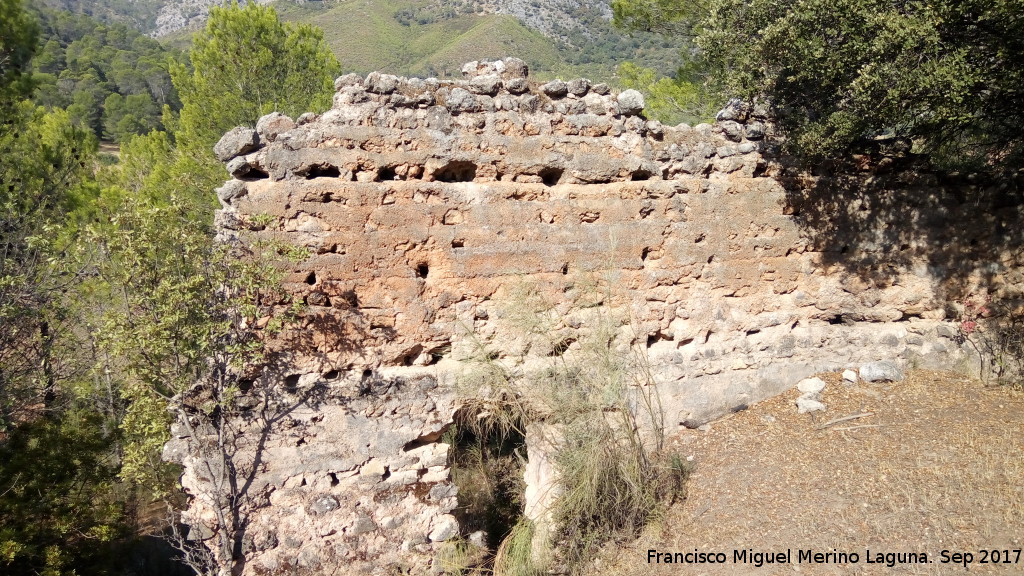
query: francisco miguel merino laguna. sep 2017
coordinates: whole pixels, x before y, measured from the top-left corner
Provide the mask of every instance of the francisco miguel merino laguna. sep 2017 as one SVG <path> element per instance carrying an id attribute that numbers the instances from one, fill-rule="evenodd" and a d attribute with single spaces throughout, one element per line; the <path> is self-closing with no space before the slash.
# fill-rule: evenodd
<path id="1" fill-rule="evenodd" d="M 728 552 L 718 551 L 701 552 L 695 549 L 691 552 L 661 552 L 650 548 L 647 553 L 647 563 L 652 564 L 724 564 L 730 562 L 734 564 L 748 564 L 758 567 L 770 564 L 793 564 L 794 557 L 797 564 L 858 564 L 862 562 L 868 564 L 883 564 L 890 567 L 902 564 L 918 564 L 931 562 L 926 552 L 879 552 L 866 549 L 863 554 L 836 550 L 821 552 L 809 549 L 795 551 L 791 549 L 771 551 L 759 551 L 752 549 L 732 550 Z"/>

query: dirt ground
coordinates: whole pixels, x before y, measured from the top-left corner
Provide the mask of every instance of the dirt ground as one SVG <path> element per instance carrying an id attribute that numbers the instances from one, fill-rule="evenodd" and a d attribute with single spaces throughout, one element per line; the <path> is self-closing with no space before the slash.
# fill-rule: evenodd
<path id="1" fill-rule="evenodd" d="M 843 384 L 838 374 L 819 375 L 829 383 L 821 397 L 828 411 L 797 415 L 795 389 L 698 430 L 685 430 L 672 439 L 672 449 L 694 463 L 686 500 L 671 507 L 638 541 L 609 550 L 597 563 L 598 573 L 626 575 L 843 575 L 1024 574 L 1024 531 L 1024 393 L 1005 387 L 988 387 L 980 381 L 949 373 L 915 371 L 903 382 Z M 649 551 L 675 553 L 722 552 L 726 563 L 648 563 Z M 846 563 L 800 561 L 800 551 L 847 553 Z M 787 562 L 754 566 L 753 552 L 790 551 Z M 884 554 L 925 553 L 927 563 L 911 563 L 909 558 Z M 983 563 L 985 550 L 997 550 L 999 564 Z M 748 550 L 748 562 L 737 561 L 734 550 Z M 972 553 L 968 567 L 952 553 Z M 830 424 L 835 419 L 854 415 L 861 416 Z M 947 550 L 949 563 L 943 563 L 942 550 Z"/>

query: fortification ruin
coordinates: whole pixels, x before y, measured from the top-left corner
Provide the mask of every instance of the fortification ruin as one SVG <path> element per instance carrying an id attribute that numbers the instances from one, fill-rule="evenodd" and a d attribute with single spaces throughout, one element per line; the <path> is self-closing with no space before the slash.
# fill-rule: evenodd
<path id="1" fill-rule="evenodd" d="M 716 125 L 666 127 L 644 118 L 642 97 L 632 90 L 618 95 L 585 80 L 532 83 L 523 62 L 510 59 L 468 64 L 462 80 L 406 79 L 379 73 L 338 78 L 333 109 L 293 120 L 275 113 L 226 135 L 215 150 L 233 177 L 217 192 L 223 206 L 216 220 L 222 241 L 281 241 L 310 253 L 288 273 L 286 290 L 307 305 L 302 322 L 276 339 L 277 364 L 261 376 L 286 409 L 274 421 L 240 417 L 241 453 L 249 453 L 251 503 L 239 549 L 244 574 L 429 573 L 439 545 L 460 533 L 452 512 L 459 494 L 449 478 L 448 447 L 440 438 L 461 402 L 453 390 L 468 361 L 484 345 L 496 361 L 521 363 L 571 352 L 599 309 L 618 323 L 613 347 L 643 351 L 668 429 L 694 427 L 790 388 L 807 375 L 885 359 L 905 366 L 952 367 L 966 359 L 951 320 L 950 302 L 981 286 L 1012 285 L 1020 280 L 1011 231 L 1020 214 L 979 209 L 936 177 L 882 156 L 860 158 L 870 169 L 859 173 L 800 172 L 773 155 L 765 111 L 738 105 L 723 110 Z M 522 286 L 551 306 L 547 339 L 530 338 L 505 320 Z M 206 479 L 187 455 L 190 438 L 179 435 L 172 442 L 186 467 L 185 488 L 201 496 Z M 212 502 L 196 496 L 188 520 L 212 531 Z"/>

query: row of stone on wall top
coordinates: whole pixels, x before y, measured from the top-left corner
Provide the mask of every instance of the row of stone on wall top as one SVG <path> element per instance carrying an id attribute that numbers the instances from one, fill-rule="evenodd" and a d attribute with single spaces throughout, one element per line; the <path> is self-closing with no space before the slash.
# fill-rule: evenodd
<path id="1" fill-rule="evenodd" d="M 496 61 L 474 61 L 462 66 L 463 80 L 442 80 L 435 78 L 407 78 L 379 72 L 372 72 L 364 78 L 354 74 L 346 74 L 335 81 L 335 91 L 340 92 L 364 91 L 378 96 L 381 103 L 396 106 L 426 106 L 442 103 L 454 113 L 481 111 L 479 103 L 473 101 L 480 97 L 494 97 L 500 94 L 519 95 L 534 93 L 553 101 L 564 99 L 575 100 L 590 96 L 593 102 L 603 95 L 616 104 L 617 112 L 623 115 L 640 115 L 646 106 L 643 95 L 635 90 L 628 90 L 616 95 L 611 94 L 611 88 L 605 83 L 592 84 L 589 79 L 579 78 L 566 82 L 558 79 L 533 87 L 528 79 L 529 69 L 525 62 L 517 58 L 506 58 Z"/>
<path id="2" fill-rule="evenodd" d="M 372 101 L 377 106 L 393 108 L 424 108 L 437 105 L 443 106 L 454 114 L 489 112 L 504 110 L 532 113 L 589 114 L 621 116 L 642 116 L 646 105 L 643 94 L 631 88 L 615 94 L 607 83 L 593 83 L 584 77 L 564 81 L 558 78 L 542 84 L 530 83 L 528 64 L 517 58 L 505 58 L 497 61 L 474 61 L 462 66 L 463 79 L 409 78 L 378 72 L 371 72 L 365 78 L 353 73 L 339 77 L 335 82 L 335 108 Z M 768 117 L 768 108 L 762 105 L 749 105 L 733 99 L 717 116 L 716 121 L 727 124 L 741 124 L 751 121 L 760 124 Z M 756 137 L 764 132 L 762 127 L 752 131 Z"/>
<path id="3" fill-rule="evenodd" d="M 664 127 L 655 120 L 645 121 L 642 114 L 644 103 L 643 96 L 635 90 L 627 90 L 615 95 L 606 84 L 592 84 L 584 77 L 568 81 L 554 80 L 538 86 L 527 81 L 528 68 L 525 62 L 514 57 L 496 61 L 470 62 L 463 67 L 464 80 L 406 78 L 373 71 L 364 78 L 352 73 L 337 78 L 333 110 L 323 114 L 305 113 L 294 120 L 276 112 L 263 117 L 257 122 L 256 129 L 237 128 L 229 132 L 215 147 L 216 156 L 223 161 L 254 151 L 275 139 L 277 135 L 314 122 L 394 128 L 429 125 L 429 121 L 420 119 L 439 109 L 453 117 L 468 114 L 482 127 L 486 113 L 501 111 L 544 116 L 539 125 L 565 123 L 595 127 L 586 133 L 590 136 L 614 136 L 621 131 L 634 132 L 661 140 L 665 130 L 692 132 L 698 140 L 714 140 L 713 132 L 732 142 L 757 141 L 767 136 L 771 125 L 764 120 L 765 108 L 733 100 L 718 114 L 715 125 Z M 605 130 L 598 130 L 602 125 L 601 115 L 612 121 Z"/>

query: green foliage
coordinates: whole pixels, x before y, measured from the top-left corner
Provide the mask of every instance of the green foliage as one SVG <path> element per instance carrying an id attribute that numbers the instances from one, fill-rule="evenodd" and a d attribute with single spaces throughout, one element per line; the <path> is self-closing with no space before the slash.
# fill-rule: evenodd
<path id="1" fill-rule="evenodd" d="M 109 428 L 96 411 L 76 409 L 67 412 L 57 419 L 45 418 L 19 426 L 0 446 L 0 570 L 8 574 L 70 575 L 85 567 L 97 574 L 115 563 L 114 544 L 127 533 L 123 488 L 112 481 L 118 465 L 110 452 Z"/>
<path id="2" fill-rule="evenodd" d="M 8 114 L 6 108 L 23 97 L 31 89 L 30 78 L 26 73 L 29 61 L 34 53 L 36 38 L 38 31 L 36 24 L 23 10 L 21 0 L 0 0 L 0 121 Z"/>
<path id="3" fill-rule="evenodd" d="M 557 448 L 553 456 L 562 492 L 552 510 L 557 529 L 555 555 L 575 573 L 581 573 L 603 544 L 617 537 L 635 537 L 664 502 L 673 500 L 682 488 L 682 479 L 665 473 L 666 465 L 659 460 L 664 434 L 660 401 L 643 352 L 636 350 L 620 351 L 614 343 L 621 323 L 599 307 L 594 309 L 589 334 L 577 341 L 578 349 L 567 353 L 542 376 L 543 387 L 550 391 L 548 405 L 554 409 L 555 438 L 548 441 Z"/>
<path id="4" fill-rule="evenodd" d="M 96 143 L 92 135 L 78 128 L 64 110 L 47 111 L 21 99 L 29 94 L 25 72 L 34 41 L 35 27 L 16 2 L 0 2 L 0 148 L 0 292 L 0 430 L 0 571 L 15 574 L 68 574 L 75 565 L 99 566 L 109 560 L 107 544 L 124 534 L 122 500 L 111 480 L 117 462 L 111 458 L 110 426 L 103 413 L 88 406 L 66 406 L 75 399 L 72 390 L 83 374 L 84 356 L 73 340 L 77 308 L 68 293 L 80 276 L 68 257 L 96 192 L 89 175 Z"/>
<path id="5" fill-rule="evenodd" d="M 164 182 L 164 191 L 172 191 L 183 202 L 206 207 L 195 213 L 207 219 L 214 202 L 211 192 L 225 177 L 224 166 L 213 157 L 212 147 L 226 131 L 240 125 L 253 126 L 262 115 L 277 110 L 295 117 L 303 112 L 321 110 L 329 107 L 333 93 L 333 80 L 340 68 L 324 43 L 321 31 L 308 25 L 281 24 L 273 8 L 251 3 L 242 8 L 236 4 L 212 9 L 205 30 L 197 34 L 189 54 L 191 67 L 176 63 L 171 70 L 171 76 L 183 104 L 179 117 L 165 106 L 162 124 L 173 129 L 174 148 L 167 158 L 156 161 L 171 178 Z"/>
<path id="6" fill-rule="evenodd" d="M 113 92 L 105 100 L 103 106 L 104 113 L 103 122 L 103 133 L 110 135 L 118 142 L 126 142 L 132 135 L 145 134 L 159 127 L 160 109 L 148 94 L 133 94 L 123 97 L 119 94 Z"/>
<path id="7" fill-rule="evenodd" d="M 535 530 L 533 523 L 522 518 L 512 529 L 495 558 L 495 568 L 494 573 L 510 576 L 539 576 L 548 572 L 535 563 L 533 545 Z"/>
<path id="8" fill-rule="evenodd" d="M 95 148 L 95 140 L 87 133 L 75 127 L 65 111 L 47 112 L 23 101 L 9 110 L 8 129 L 0 133 L 0 213 L 0 324 L 5 327 L 0 332 L 0 432 L 39 402 L 52 403 L 59 384 L 76 370 L 74 357 L 62 356 L 62 335 L 70 329 L 73 322 L 70 300 L 65 297 L 68 285 L 74 282 L 78 271 L 65 257 L 75 241 L 75 230 L 95 193 L 88 174 Z"/>
<path id="9" fill-rule="evenodd" d="M 168 71 L 171 60 L 181 57 L 165 49 L 156 41 L 122 24 L 105 25 L 87 16 L 42 9 L 37 12 L 41 25 L 41 36 L 37 53 L 32 62 L 35 85 L 34 101 L 42 105 L 54 108 L 67 108 L 76 122 L 91 129 L 97 136 L 122 141 L 134 134 L 143 134 L 161 126 L 162 106 L 167 105 L 176 110 L 180 105 Z"/>
<path id="10" fill-rule="evenodd" d="M 101 220 L 88 228 L 87 244 L 102 247 L 100 254 L 92 254 L 102 287 L 97 291 L 104 309 L 95 331 L 98 347 L 107 353 L 102 358 L 115 358 L 119 377 L 118 388 L 126 406 L 121 426 L 124 436 L 122 477 L 159 491 L 164 473 L 158 456 L 167 439 L 171 416 L 168 406 L 181 408 L 182 395 L 196 384 L 225 376 L 224 372 L 260 363 L 260 346 L 253 332 L 243 328 L 254 324 L 263 298 L 274 292 L 273 301 L 283 298 L 273 290 L 281 274 L 263 260 L 247 258 L 211 241 L 206 225 L 196 222 L 193 205 L 159 197 L 144 189 L 139 194 L 109 189 L 100 205 Z M 112 368 L 106 360 L 99 367 L 102 372 Z M 154 136 L 148 144 L 160 145 L 160 139 Z"/>
<path id="11" fill-rule="evenodd" d="M 682 10 L 668 15 L 689 20 L 717 85 L 726 95 L 768 101 L 778 113 L 792 148 L 812 158 L 840 154 L 881 133 L 913 139 L 918 150 L 941 153 L 946 159 L 972 157 L 994 166 L 1017 167 L 1020 162 L 1024 121 L 1021 90 L 1024 80 L 1024 5 L 1019 1 L 908 0 L 897 2 L 878 0 L 711 0 L 694 11 Z M 687 6 L 680 0 L 621 0 L 616 4 L 626 23 L 642 25 L 645 17 L 630 15 L 629 9 L 643 13 L 645 6 Z"/>
<path id="12" fill-rule="evenodd" d="M 151 50 L 153 42 L 120 26 L 102 26 L 86 18 L 43 13 L 44 40 L 34 63 L 42 107 L 20 99 L 29 96 L 28 63 L 35 40 L 30 20 L 15 3 L 4 0 L 1 27 L 16 23 L 18 30 L 4 28 L 0 121 L 0 325 L 0 449 L 26 455 L 0 462 L 0 572 L 58 574 L 103 572 L 105 543 L 123 539 L 124 508 L 134 501 L 135 485 L 157 494 L 168 494 L 174 476 L 159 457 L 172 417 L 194 409 L 209 419 L 226 418 L 238 393 L 237 381 L 246 368 L 262 362 L 262 342 L 251 327 L 265 312 L 263 301 L 286 301 L 276 288 L 278 268 L 261 255 L 213 243 L 210 226 L 214 183 L 225 176 L 201 130 L 185 129 L 200 109 L 211 127 L 235 125 L 237 119 L 213 117 L 240 102 L 237 95 L 223 108 L 216 93 L 194 101 L 180 123 L 173 110 L 176 101 L 163 50 Z M 203 53 L 195 75 L 178 76 L 189 83 L 216 64 L 217 49 L 238 55 L 247 51 L 230 42 L 259 41 L 269 45 L 252 47 L 270 71 L 249 70 L 276 91 L 278 105 L 293 113 L 329 100 L 333 69 L 315 33 L 257 19 L 264 32 L 246 35 L 245 12 L 236 7 L 216 13 L 232 21 L 235 37 L 216 36 L 218 42 Z M 94 157 L 99 133 L 124 140 L 119 163 L 99 169 Z M 228 446 L 217 444 L 212 456 L 229 461 Z M 176 133 L 150 131 L 161 124 Z M 68 483 L 52 473 L 63 468 Z M 280 318 L 264 330 L 280 328 Z"/>
<path id="13" fill-rule="evenodd" d="M 320 30 L 309 25 L 282 24 L 273 8 L 252 3 L 240 8 L 236 3 L 229 6 L 212 8 L 205 30 L 195 37 L 189 54 L 192 70 L 180 65 L 172 68 L 172 77 L 183 102 L 178 139 L 207 152 L 227 130 L 240 125 L 254 126 L 259 117 L 276 110 L 294 117 L 304 112 L 322 110 L 330 107 L 334 80 L 341 68 L 325 44 Z"/>
<path id="14" fill-rule="evenodd" d="M 640 90 L 645 96 L 645 114 L 669 125 L 675 125 L 681 123 L 697 124 L 711 120 L 715 112 L 712 100 L 699 83 L 686 80 L 682 69 L 678 72 L 676 78 L 658 77 L 654 69 L 640 67 L 629 61 L 619 66 L 618 71 L 620 82 L 624 88 Z"/>

